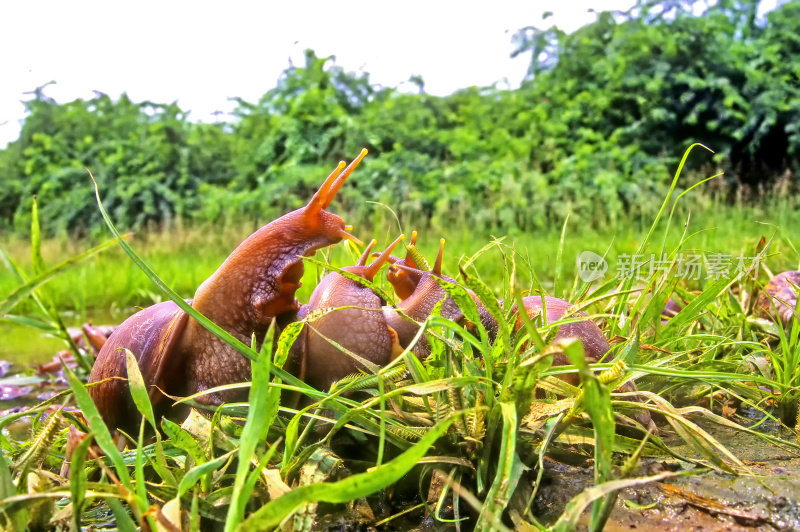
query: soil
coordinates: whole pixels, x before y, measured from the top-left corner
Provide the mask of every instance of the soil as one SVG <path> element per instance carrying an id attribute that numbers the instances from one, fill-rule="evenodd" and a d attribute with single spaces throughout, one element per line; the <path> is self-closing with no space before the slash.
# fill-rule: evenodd
<path id="1" fill-rule="evenodd" d="M 800 530 L 800 456 L 765 442 L 760 438 L 732 430 L 704 427 L 749 467 L 752 475 L 735 475 L 711 471 L 696 475 L 624 490 L 620 494 L 604 530 L 609 531 L 634 530 L 665 531 L 751 531 Z M 534 502 L 533 512 L 544 525 L 554 523 L 572 497 L 593 484 L 592 466 L 580 467 L 549 461 L 545 465 L 544 482 Z M 643 465 L 641 475 L 651 475 L 666 470 L 686 469 L 686 465 L 671 459 L 646 461 Z M 583 514 L 580 530 L 588 530 L 591 513 L 590 508 Z M 674 443 L 673 449 L 686 456 L 690 452 Z M 795 436 L 786 431 L 780 435 L 789 440 Z"/>

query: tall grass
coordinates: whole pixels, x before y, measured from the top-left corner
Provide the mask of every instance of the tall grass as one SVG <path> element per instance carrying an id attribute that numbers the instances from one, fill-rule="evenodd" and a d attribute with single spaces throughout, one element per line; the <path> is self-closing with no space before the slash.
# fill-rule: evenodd
<path id="1" fill-rule="evenodd" d="M 782 232 L 797 216 L 788 210 L 770 214 L 740 206 L 691 218 L 687 228 L 674 219 L 668 235 L 663 222 L 652 227 L 573 228 L 494 241 L 463 228 L 448 235 L 447 272 L 462 271 L 461 281 L 479 295 L 499 323 L 495 342 L 475 319 L 473 332 L 440 316 L 438 306 L 422 326 L 431 343 L 431 355 L 422 362 L 409 350 L 376 373 L 349 377 L 335 384 L 330 393 L 315 390 L 281 369 L 300 325 L 287 328 L 279 338 L 269 337 L 260 352 L 218 332 L 252 362 L 253 382 L 225 386 L 205 393 L 241 386 L 250 387 L 249 404 L 229 404 L 203 416 L 194 414 L 181 425 L 155 418 L 133 356 L 128 356 L 129 386 L 143 418 L 140 433 L 129 436 L 130 451 L 118 451 L 77 373 L 64 369 L 71 390 L 22 412 L 0 416 L 0 430 L 27 416 L 34 431 L 29 439 L 16 440 L 0 433 L 0 523 L 20 530 L 59 522 L 73 528 L 113 525 L 124 530 L 180 527 L 260 531 L 278 526 L 307 531 L 326 516 L 369 525 L 428 520 L 459 529 L 496 530 L 533 527 L 572 530 L 591 505 L 591 529 L 602 529 L 620 489 L 709 470 L 749 475 L 748 466 L 707 430 L 712 424 L 758 435 L 764 442 L 797 453 L 800 446 L 744 425 L 751 420 L 724 414 L 717 403 L 723 395 L 757 412 L 760 424 L 791 420 L 770 403 L 796 400 L 798 332 L 786 333 L 778 323 L 755 317 L 746 303 L 759 284 L 747 278 L 700 279 L 686 284 L 672 269 L 632 282 L 613 278 L 621 254 L 692 251 L 767 255 L 772 270 L 795 265 L 798 258 L 790 235 Z M 235 237 L 185 229 L 178 233 L 149 235 L 124 246 L 145 273 L 127 269 L 119 255 L 105 254 L 83 268 L 116 269 L 115 275 L 99 280 L 77 269 L 30 292 L 68 307 L 76 283 L 100 283 L 106 298 L 81 298 L 84 311 L 128 298 L 125 304 L 148 304 L 154 299 L 188 297 L 248 230 Z M 532 287 L 570 298 L 616 333 L 613 349 L 602 363 L 587 365 L 579 342 L 552 342 L 555 326 L 533 317 L 515 334 L 516 317 L 501 308 L 494 297 L 513 299 Z M 530 504 L 541 487 L 545 456 L 579 456 L 592 453 L 595 486 L 573 498 L 555 523 L 539 523 Z M 605 256 L 612 268 L 606 278 L 589 286 L 578 278 L 574 258 L 587 248 Z M 28 263 L 20 261 L 13 290 L 30 283 L 20 274 L 30 267 L 35 274 L 73 244 L 55 243 L 43 244 Z M 74 451 L 68 478 L 56 473 L 64 458 L 68 424 L 90 433 Z M 647 477 L 638 464 L 649 456 L 674 456 L 685 468 Z M 681 452 L 635 420 L 642 409 L 659 415 L 662 434 L 672 432 L 685 444 Z M 659 309 L 669 297 L 679 297 L 684 310 L 663 325 Z M 472 300 L 461 288 L 448 288 L 469 317 L 478 315 Z M 321 272 L 310 261 L 301 298 L 305 299 Z M 341 246 L 322 257 L 338 265 L 353 261 Z M 578 372 L 581 386 L 571 386 L 556 377 L 566 372 Z M 87 422 L 63 408 L 71 393 Z M 437 237 L 419 239 L 422 252 L 432 257 Z M 555 353 L 563 353 L 572 365 L 551 366 Z M 145 438 L 147 424 L 162 429 L 153 442 Z M 611 391 L 636 378 L 640 390 Z M 106 456 L 98 459 L 88 444 L 94 440 Z M 758 248 L 761 238 L 774 236 L 770 249 Z M 19 254 L 23 244 L 11 243 L 9 257 Z M 87 284 L 80 290 L 87 295 L 98 290 Z M 286 400 L 298 394 L 304 398 L 298 405 Z M 180 259 L 162 259 L 178 249 Z M 760 356 L 767 365 L 747 364 Z M 38 313 L 35 301 L 25 308 Z M 135 285 L 144 291 L 131 297 Z"/>
<path id="2" fill-rule="evenodd" d="M 145 274 L 118 248 L 111 248 L 48 282 L 48 294 L 69 327 L 88 321 L 98 324 L 120 323 L 137 307 L 147 306 L 164 299 Z M 787 228 L 800 226 L 800 213 L 776 202 L 774 206 L 759 207 L 711 205 L 707 211 L 692 214 L 690 224 L 694 235 L 682 246 L 685 252 L 701 251 L 733 254 L 751 254 L 761 237 L 777 234 L 766 263 L 772 271 L 797 268 L 800 258 Z M 226 228 L 176 226 L 167 231 L 134 234 L 128 239 L 137 251 L 168 284 L 184 297 L 191 297 L 198 285 L 216 269 L 238 243 L 256 228 L 246 224 Z M 575 276 L 575 262 L 581 251 L 590 250 L 607 257 L 613 275 L 621 254 L 634 255 L 648 228 L 622 223 L 614 227 L 568 227 L 562 243 L 559 227 L 534 234 L 519 234 L 502 240 L 517 250 L 551 294 L 558 271 L 566 280 L 553 295 L 564 297 L 574 296 L 572 282 Z M 459 259 L 475 253 L 496 235 L 466 226 L 449 228 L 445 234 L 415 227 L 373 228 L 354 220 L 357 234 L 386 239 L 402 231 L 422 229 L 419 246 L 424 255 L 434 256 L 440 236 L 447 239 L 445 270 L 454 272 Z M 0 321 L 0 358 L 38 362 L 47 358 L 60 344 L 38 335 L 32 338 L 29 329 Z M 59 237 L 42 241 L 42 256 L 47 264 L 57 264 L 96 243 Z M 501 290 L 504 272 L 498 253 L 488 253 L 477 259 L 476 266 L 483 279 L 496 291 Z M 11 235 L 1 247 L 26 271 L 31 270 L 30 239 Z M 308 268 L 297 298 L 306 301 L 322 273 L 314 266 Z M 340 245 L 320 254 L 340 267 L 349 264 L 353 260 Z M 18 279 L 4 267 L 0 272 L 0 300 L 18 286 Z M 675 247 L 680 234 L 677 230 L 667 235 L 667 248 Z M 22 309 L 33 309 L 31 302 L 23 302 Z"/>

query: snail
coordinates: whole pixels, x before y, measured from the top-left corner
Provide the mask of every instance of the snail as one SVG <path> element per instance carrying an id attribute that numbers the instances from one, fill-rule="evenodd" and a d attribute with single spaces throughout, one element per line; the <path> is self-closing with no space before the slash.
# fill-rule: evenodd
<path id="1" fill-rule="evenodd" d="M 438 282 L 442 281 L 452 284 L 458 284 L 456 280 L 441 273 L 445 240 L 441 238 L 438 254 L 431 270 L 424 271 L 416 267 L 412 254 L 413 244 L 409 248 L 409 252 L 404 260 L 395 260 L 387 274 L 387 279 L 401 300 L 396 308 L 413 321 L 404 318 L 398 313 L 389 309 L 385 312 L 388 322 L 397 330 L 401 345 L 408 346 L 420 328 L 415 322 L 422 322 L 430 315 L 435 305 L 444 299 L 441 309 L 441 316 L 456 322 L 463 322 L 465 318 L 463 312 Z M 477 307 L 480 320 L 493 341 L 497 327 L 497 323 L 473 291 L 467 290 Z M 423 358 L 429 354 L 430 347 L 425 337 L 413 348 L 416 355 Z M 470 330 L 470 324 L 466 324 Z"/>
<path id="2" fill-rule="evenodd" d="M 442 274 L 441 269 L 444 244 L 443 239 L 434 265 L 430 271 L 423 271 L 410 265 L 413 261 L 410 250 L 406 258 L 402 260 L 396 259 L 390 268 L 387 278 L 402 301 L 397 305 L 406 315 L 418 322 L 424 321 L 430 314 L 435 304 L 445 298 L 441 311 L 443 316 L 457 322 L 463 320 L 464 314 L 435 279 L 435 277 L 456 284 L 456 280 Z M 609 350 L 609 344 L 599 327 L 589 320 L 563 324 L 556 335 L 558 339 L 576 337 L 582 340 L 587 357 L 595 363 Z M 573 305 L 561 299 L 545 296 L 544 300 L 547 312 L 546 323 L 550 323 L 564 318 L 566 312 Z M 496 321 L 476 295 L 468 290 L 478 308 L 481 323 L 493 339 L 498 326 Z M 522 299 L 526 312 L 530 317 L 542 310 L 542 297 L 529 296 Z M 401 345 L 407 345 L 416 333 L 417 328 L 412 322 L 409 328 L 398 323 L 396 327 L 400 336 Z M 515 328 L 516 333 L 522 326 L 522 320 L 518 318 Z M 578 311 L 575 316 L 587 316 Z M 511 311 L 516 313 L 516 304 Z M 396 319 L 390 322 L 397 323 Z"/>
<path id="3" fill-rule="evenodd" d="M 253 334 L 262 339 L 273 319 L 280 325 L 295 318 L 300 306 L 294 297 L 304 271 L 302 257 L 311 255 L 317 250 L 347 239 L 361 243 L 347 231 L 342 218 L 326 210 L 348 177 L 367 153 L 365 149 L 345 168 L 344 161 L 329 175 L 306 206 L 284 215 L 262 227 L 242 242 L 213 274 L 200 285 L 190 303 L 195 309 L 245 343 L 250 343 Z M 138 426 L 139 416 L 128 390 L 125 354 L 119 349 L 127 347 L 136 357 L 154 409 L 158 415 L 175 417 L 186 412 L 172 409 L 165 395 L 191 395 L 221 385 L 247 381 L 251 378 L 250 361 L 215 336 L 170 300 L 144 309 L 130 317 L 111 334 L 98 355 L 90 376 L 90 393 L 100 413 L 110 428 L 120 428 L 131 434 Z M 246 400 L 246 391 L 238 390 L 204 394 L 196 400 L 212 406 L 226 402 Z"/>
<path id="4" fill-rule="evenodd" d="M 455 280 L 441 274 L 441 269 L 444 241 L 442 239 L 434 267 L 428 273 L 410 266 L 411 253 L 402 261 L 396 259 L 387 276 L 398 297 L 408 292 L 409 287 L 414 286 L 414 290 L 397 305 L 404 313 L 419 323 L 427 318 L 436 303 L 446 298 L 442 306 L 442 315 L 459 323 L 465 316 L 433 276 L 456 284 Z M 584 317 L 588 319 L 563 324 L 559 326 L 555 339 L 577 338 L 581 340 L 587 360 L 591 362 L 599 362 L 611 348 L 602 330 L 583 313 L 579 311 L 569 313 L 573 305 L 565 300 L 549 296 L 527 296 L 522 299 L 525 312 L 530 318 L 541 312 L 544 304 L 546 312 L 544 322 L 548 324 L 570 317 Z M 499 325 L 474 293 L 468 291 L 477 305 L 481 322 L 492 339 L 495 335 Z M 414 324 L 407 332 L 401 324 L 387 319 L 397 330 L 402 345 L 406 346 L 418 329 Z M 648 411 L 640 410 L 633 415 L 645 428 L 658 432 Z M 578 385 L 578 374 L 570 373 L 558 377 L 573 385 Z M 618 388 L 619 393 L 637 391 L 635 384 L 629 381 Z M 430 349 L 425 340 L 414 354 L 425 357 Z M 567 365 L 568 361 L 562 353 L 554 356 L 553 365 Z M 516 334 L 524 324 L 518 316 L 514 329 Z M 516 303 L 512 308 L 512 316 L 517 310 Z"/>
<path id="5" fill-rule="evenodd" d="M 585 320 L 567 323 L 559 326 L 554 340 L 561 339 L 576 338 L 581 340 L 586 358 L 591 362 L 599 362 L 610 349 L 608 341 L 600 328 L 589 319 Z M 546 314 L 542 320 L 545 325 L 570 317 L 588 317 L 585 313 L 578 311 L 567 314 L 573 306 L 569 301 L 550 296 L 527 296 L 522 299 L 526 314 L 532 317 L 544 309 Z M 578 385 L 578 375 L 574 373 L 560 375 L 559 377 L 573 385 Z M 565 355 L 559 353 L 554 356 L 553 365 L 569 365 Z M 519 332 L 523 325 L 522 319 L 518 317 L 515 326 L 515 332 Z M 512 314 L 517 312 L 517 305 L 512 306 Z"/>
<path id="6" fill-rule="evenodd" d="M 800 287 L 800 271 L 785 271 L 775 276 L 766 284 L 756 300 L 757 311 L 763 316 L 771 318 L 777 317 L 786 328 L 790 325 L 797 309 L 798 297 L 798 287 Z"/>
<path id="7" fill-rule="evenodd" d="M 421 269 L 414 260 L 412 251 L 415 247 L 418 234 L 417 231 L 413 231 L 410 241 L 407 247 L 407 253 L 405 259 L 400 259 L 391 255 L 388 260 L 394 265 L 387 273 L 387 280 L 389 281 L 398 297 L 403 300 L 411 296 L 416 288 L 420 280 L 420 276 L 415 274 Z M 400 266 L 407 266 L 413 269 L 410 271 L 404 271 Z"/>
<path id="8" fill-rule="evenodd" d="M 403 351 L 398 341 L 398 334 L 387 323 L 383 310 L 386 302 L 370 288 L 337 272 L 327 275 L 314 290 L 307 305 L 300 310 L 300 317 L 306 316 L 308 321 L 293 350 L 300 359 L 299 377 L 307 383 L 321 390 L 327 390 L 332 383 L 358 371 L 363 365 L 357 363 L 356 356 L 378 366 L 384 366 Z M 405 236 L 401 235 L 368 266 L 366 262 L 376 241 L 371 241 L 355 266 L 346 267 L 341 269 L 371 282 L 389 257 L 392 250 Z M 314 312 L 329 310 L 315 319 Z M 346 306 L 355 308 L 337 308 Z"/>

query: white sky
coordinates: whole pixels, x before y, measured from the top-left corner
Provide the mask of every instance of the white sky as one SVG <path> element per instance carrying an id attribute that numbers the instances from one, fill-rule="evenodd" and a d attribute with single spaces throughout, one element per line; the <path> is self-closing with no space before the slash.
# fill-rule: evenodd
<path id="1" fill-rule="evenodd" d="M 342 0 L 335 1 L 257 2 L 253 1 L 199 2 L 140 0 L 136 2 L 0 0 L 0 147 L 17 138 L 25 109 L 20 102 L 31 97 L 23 93 L 54 80 L 44 93 L 60 102 L 92 97 L 94 89 L 115 97 L 126 91 L 134 101 L 176 102 L 195 119 L 212 121 L 214 111 L 228 112 L 235 106 L 227 99 L 237 96 L 253 102 L 273 86 L 291 58 L 295 64 L 303 64 L 303 50 L 313 48 L 319 56 L 336 55 L 336 63 L 349 71 L 367 71 L 373 83 L 396 87 L 415 75 L 423 76 L 426 92 L 443 95 L 470 85 L 483 86 L 498 82 L 517 87 L 525 71 L 530 57 L 510 58 L 512 33 L 528 24 L 543 27 L 555 24 L 569 32 L 596 19 L 589 9 L 627 9 L 634 0 L 572 0 L 561 2 L 502 0 L 487 2 L 438 0 L 393 2 Z M 543 11 L 554 11 L 554 17 L 542 22 Z"/>

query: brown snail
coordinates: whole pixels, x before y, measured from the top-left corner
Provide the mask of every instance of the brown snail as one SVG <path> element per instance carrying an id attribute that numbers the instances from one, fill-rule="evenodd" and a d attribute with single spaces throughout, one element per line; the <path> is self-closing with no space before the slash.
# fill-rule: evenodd
<path id="1" fill-rule="evenodd" d="M 345 238 L 357 241 L 346 229 L 342 218 L 326 210 L 347 178 L 367 153 L 364 149 L 345 169 L 343 162 L 330 174 L 306 206 L 284 215 L 259 229 L 239 245 L 216 271 L 197 290 L 190 305 L 246 344 L 253 334 L 262 339 L 273 319 L 281 324 L 294 318 L 299 308 L 295 296 L 304 270 L 302 258 Z M 125 357 L 120 348 L 130 349 L 136 357 L 154 407 L 158 415 L 169 414 L 169 402 L 162 392 L 171 395 L 188 395 L 226 384 L 248 381 L 251 376 L 250 361 L 220 340 L 181 310 L 174 302 L 168 301 L 147 308 L 130 317 L 110 336 L 98 355 L 90 376 L 90 393 L 109 428 L 120 428 L 131 434 L 137 428 L 139 417 L 128 391 Z M 246 391 L 228 391 L 199 396 L 199 402 L 211 405 L 246 399 Z"/>
<path id="2" fill-rule="evenodd" d="M 800 287 L 800 271 L 786 271 L 776 275 L 766 284 L 756 300 L 756 309 L 763 317 L 777 317 L 784 326 L 789 326 L 797 310 L 798 296 L 798 287 Z"/>
<path id="3" fill-rule="evenodd" d="M 415 322 L 425 321 L 431 313 L 438 302 L 444 300 L 441 309 L 441 316 L 456 322 L 463 322 L 464 313 L 438 282 L 442 281 L 452 284 L 458 284 L 455 279 L 442 274 L 442 263 L 445 240 L 441 239 L 440 248 L 433 266 L 430 270 L 424 271 L 416 267 L 410 250 L 405 259 L 394 261 L 386 276 L 400 300 L 396 308 L 413 321 L 403 318 L 395 309 L 386 309 L 387 320 L 398 333 L 401 345 L 406 347 L 412 342 L 420 327 Z M 467 291 L 475 303 L 482 323 L 493 340 L 493 334 L 497 327 L 497 323 L 476 295 L 467 289 Z M 423 358 L 429 354 L 430 347 L 424 337 L 414 348 L 415 354 Z"/>
<path id="4" fill-rule="evenodd" d="M 417 322 L 424 321 L 430 314 L 435 304 L 444 299 L 442 315 L 457 322 L 463 320 L 464 315 L 461 310 L 434 278 L 435 277 L 456 284 L 456 280 L 441 274 L 444 240 L 442 240 L 434 266 L 430 271 L 422 271 L 407 264 L 411 261 L 410 254 L 402 262 L 397 259 L 390 268 L 387 277 L 401 301 L 397 306 Z M 560 326 L 556 338 L 561 339 L 574 337 L 582 340 L 587 358 L 596 363 L 609 349 L 609 344 L 599 327 L 588 319 L 583 321 L 568 323 Z M 563 319 L 572 305 L 565 301 L 554 297 L 544 296 L 547 316 L 544 323 L 551 323 Z M 492 337 L 497 328 L 498 324 L 475 294 L 468 291 L 477 305 L 481 322 Z M 538 296 L 529 296 L 522 299 L 527 315 L 532 316 L 542 310 L 543 297 Z M 400 335 L 401 343 L 406 346 L 418 329 L 412 324 L 411 330 Z M 522 326 L 522 320 L 518 318 L 515 328 L 516 333 Z M 414 288 L 408 296 L 404 296 L 412 284 Z M 576 311 L 575 316 L 586 317 L 584 313 Z M 511 311 L 516 312 L 516 304 Z"/>
<path id="5" fill-rule="evenodd" d="M 308 321 L 297 341 L 300 345 L 295 351 L 299 351 L 300 367 L 298 376 L 307 383 L 321 390 L 327 390 L 333 382 L 355 373 L 364 366 L 356 361 L 358 357 L 378 366 L 385 366 L 403 350 L 398 341 L 397 333 L 388 325 L 382 308 L 386 305 L 385 301 L 371 289 L 336 272 L 327 275 L 314 290 L 308 303 L 300 312 Z M 392 250 L 405 236 L 401 235 L 368 266 L 366 262 L 376 241 L 371 241 L 355 266 L 346 267 L 341 269 L 371 282 L 389 257 Z M 313 313 L 330 309 L 316 319 Z"/>
<path id="6" fill-rule="evenodd" d="M 573 305 L 565 300 L 549 296 L 527 296 L 522 299 L 526 314 L 530 317 L 542 312 L 543 308 L 545 312 L 542 322 L 546 325 L 567 318 L 575 317 L 588 318 L 580 321 L 571 322 L 560 325 L 554 339 L 561 339 L 576 338 L 581 340 L 586 358 L 591 362 L 599 362 L 611 347 L 601 329 L 582 312 L 576 311 L 568 314 Z M 560 375 L 560 378 L 573 385 L 578 385 L 578 377 L 576 373 Z M 567 365 L 569 363 L 564 354 L 555 354 L 553 365 Z M 519 331 L 523 325 L 522 319 L 518 317 L 515 326 L 515 332 Z M 515 304 L 513 311 L 517 308 Z"/>

